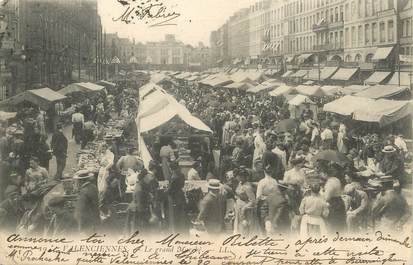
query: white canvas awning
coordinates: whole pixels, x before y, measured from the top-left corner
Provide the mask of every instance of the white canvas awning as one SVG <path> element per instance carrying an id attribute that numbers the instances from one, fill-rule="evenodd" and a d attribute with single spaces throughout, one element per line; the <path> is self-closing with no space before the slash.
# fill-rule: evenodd
<path id="1" fill-rule="evenodd" d="M 411 102 L 407 101 L 401 101 L 380 99 L 375 101 L 369 101 L 369 103 L 365 105 L 361 108 L 356 109 L 353 114 L 353 119 L 356 120 L 370 122 L 378 123 L 382 126 L 385 126 L 412 114 L 412 110 L 413 111 Z"/>
<path id="2" fill-rule="evenodd" d="M 371 85 L 378 84 L 382 83 L 391 73 L 392 72 L 374 72 L 373 74 L 368 77 L 365 81 L 365 84 Z"/>
<path id="3" fill-rule="evenodd" d="M 372 86 L 369 88 L 356 94 L 355 95 L 355 96 L 369 98 L 376 99 L 385 98 L 389 98 L 395 96 L 404 92 L 409 89 L 407 86 L 387 85 L 375 85 L 377 86 Z"/>
<path id="4" fill-rule="evenodd" d="M 333 80 L 347 81 L 351 79 L 358 71 L 358 68 L 341 68 L 330 78 Z"/>
<path id="5" fill-rule="evenodd" d="M 387 59 L 387 58 L 393 50 L 394 46 L 390 46 L 392 47 L 381 47 L 377 48 L 377 49 L 372 59 L 373 60 L 382 60 Z"/>
<path id="6" fill-rule="evenodd" d="M 343 87 L 339 89 L 340 92 L 346 95 L 352 95 L 365 90 L 369 88 L 371 86 L 356 85 L 353 85 L 349 86 Z"/>
<path id="7" fill-rule="evenodd" d="M 299 94 L 310 96 L 315 96 L 320 97 L 325 95 L 325 94 L 320 88 L 320 86 L 316 85 L 300 85 L 294 88 Z"/>
<path id="8" fill-rule="evenodd" d="M 369 99 L 363 98 L 347 95 L 334 101 L 328 103 L 324 105 L 323 110 L 326 112 L 330 112 L 338 114 L 345 116 L 349 116 L 353 114 L 356 109 L 361 108 L 365 105 L 366 105 L 373 100 Z"/>
<path id="9" fill-rule="evenodd" d="M 315 104 L 308 96 L 302 95 L 296 95 L 295 97 L 288 101 L 288 104 L 294 106 L 298 106 L 302 104 Z"/>
<path id="10" fill-rule="evenodd" d="M 287 85 L 282 85 L 284 86 L 280 86 L 270 92 L 269 93 L 270 96 L 275 96 L 273 97 L 289 94 L 293 89 L 292 87 Z"/>

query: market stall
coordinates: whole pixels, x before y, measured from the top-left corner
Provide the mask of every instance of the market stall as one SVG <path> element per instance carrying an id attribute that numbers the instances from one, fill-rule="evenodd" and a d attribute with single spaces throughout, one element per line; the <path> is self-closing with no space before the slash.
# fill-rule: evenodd
<path id="1" fill-rule="evenodd" d="M 318 114 L 318 108 L 315 102 L 312 101 L 308 96 L 302 95 L 297 95 L 288 101 L 289 109 L 289 110 L 291 114 L 291 118 L 300 118 L 303 111 L 307 108 L 309 108 L 313 113 L 316 118 Z"/>
<path id="2" fill-rule="evenodd" d="M 293 91 L 294 88 L 290 86 L 286 85 L 282 85 L 269 92 L 269 95 L 274 97 L 284 95 L 286 95 Z"/>
<path id="3" fill-rule="evenodd" d="M 299 94 L 309 96 L 320 97 L 325 96 L 325 94 L 323 90 L 317 85 L 300 85 L 294 88 L 294 90 Z"/>
<path id="4" fill-rule="evenodd" d="M 0 108 L 4 107 L 20 105 L 18 104 L 25 102 L 29 102 L 39 107 L 44 110 L 48 110 L 53 107 L 55 103 L 64 100 L 66 97 L 63 95 L 54 91 L 49 88 L 42 88 L 38 89 L 28 90 L 15 96 L 9 98 L 0 102 Z"/>
<path id="5" fill-rule="evenodd" d="M 385 98 L 389 98 L 398 97 L 398 96 L 408 92 L 409 91 L 409 87 L 408 86 L 388 85 L 375 85 L 355 94 L 355 96 L 376 99 Z"/>

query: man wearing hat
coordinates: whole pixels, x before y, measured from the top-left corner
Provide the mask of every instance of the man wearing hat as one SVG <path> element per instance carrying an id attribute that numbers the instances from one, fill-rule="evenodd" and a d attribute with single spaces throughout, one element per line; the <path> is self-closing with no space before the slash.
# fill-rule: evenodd
<path id="1" fill-rule="evenodd" d="M 367 215 L 369 200 L 367 193 L 361 190 L 357 189 L 354 184 L 347 184 L 344 188 L 344 193 L 347 197 L 346 201 L 347 203 L 346 207 L 347 209 L 347 223 L 349 231 L 354 232 L 359 231 L 360 227 L 366 227 L 367 223 Z"/>
<path id="2" fill-rule="evenodd" d="M 404 166 L 402 158 L 401 160 L 400 158 L 396 148 L 392 145 L 388 145 L 383 148 L 382 151 L 384 155 L 383 159 L 380 163 L 380 170 L 382 171 L 385 176 L 391 176 L 398 179 L 400 181 L 402 176 L 404 175 Z"/>
<path id="3" fill-rule="evenodd" d="M 62 177 L 63 172 L 66 165 L 68 142 L 66 137 L 63 133 L 62 129 L 64 128 L 60 122 L 56 127 L 56 131 L 54 133 L 52 137 L 51 144 L 51 149 L 53 150 L 53 154 L 56 158 L 56 172 L 55 179 L 60 180 Z"/>
<path id="4" fill-rule="evenodd" d="M 46 234 L 53 237 L 70 234 L 77 230 L 78 225 L 72 214 L 68 210 L 65 206 L 66 199 L 63 195 L 57 194 L 52 196 L 48 202 L 47 207 L 51 211 L 52 215 L 49 224 L 46 228 Z"/>
<path id="5" fill-rule="evenodd" d="M 89 234 L 95 232 L 100 223 L 99 203 L 97 186 L 93 183 L 94 175 L 93 173 L 85 172 L 75 176 L 74 179 L 78 181 L 79 188 L 79 192 L 77 202 L 75 209 L 75 218 L 77 219 L 79 231 Z"/>
<path id="6" fill-rule="evenodd" d="M 198 220 L 203 222 L 205 228 L 208 234 L 217 234 L 221 233 L 224 224 L 225 208 L 225 201 L 223 197 L 220 193 L 221 185 L 219 180 L 215 179 L 210 179 L 208 182 L 208 192 L 202 200 L 200 204 L 200 211 L 198 216 Z"/>
<path id="7" fill-rule="evenodd" d="M 74 137 L 77 144 L 80 144 L 82 139 L 82 135 L 83 127 L 85 121 L 84 119 L 84 115 L 80 112 L 80 108 L 78 107 L 77 106 L 75 113 L 72 114 L 72 120 L 73 126 L 72 137 Z"/>
<path id="8" fill-rule="evenodd" d="M 402 227 L 407 221 L 410 218 L 411 214 L 410 208 L 406 200 L 401 193 L 400 184 L 398 181 L 390 181 L 385 183 L 381 187 L 382 191 L 377 197 L 373 205 L 372 209 L 373 217 L 376 221 L 377 228 L 383 231 L 394 231 L 394 229 L 398 229 L 400 232 Z"/>
<path id="9" fill-rule="evenodd" d="M 21 202 L 21 196 L 20 192 L 16 186 L 9 185 L 6 189 L 4 193 L 6 199 L 0 203 L 0 228 L 6 231 L 12 232 L 17 230 L 16 228 L 24 212 Z"/>

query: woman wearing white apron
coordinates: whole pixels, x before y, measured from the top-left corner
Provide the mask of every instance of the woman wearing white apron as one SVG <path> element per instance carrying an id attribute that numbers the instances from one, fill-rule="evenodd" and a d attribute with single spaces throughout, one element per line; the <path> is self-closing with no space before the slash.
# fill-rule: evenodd
<path id="1" fill-rule="evenodd" d="M 99 198 L 100 202 L 102 201 L 104 194 L 106 191 L 108 183 L 107 184 L 107 179 L 109 176 L 109 169 L 113 166 L 114 162 L 114 153 L 109 149 L 111 148 L 106 146 L 105 151 L 105 152 L 102 157 L 101 160 L 100 164 L 101 166 L 99 170 L 97 182 L 97 186 L 99 194 Z"/>
<path id="2" fill-rule="evenodd" d="M 310 188 L 311 188 L 311 194 L 303 198 L 299 209 L 302 216 L 300 231 L 300 238 L 306 238 L 310 236 L 318 236 L 327 235 L 327 231 L 324 219 L 328 214 L 328 205 L 325 201 L 320 195 L 320 184 L 312 184 Z"/>

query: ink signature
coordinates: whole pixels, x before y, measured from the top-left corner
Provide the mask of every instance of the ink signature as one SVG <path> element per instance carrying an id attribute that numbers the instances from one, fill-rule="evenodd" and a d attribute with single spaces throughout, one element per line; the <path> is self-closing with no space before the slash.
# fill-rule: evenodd
<path id="1" fill-rule="evenodd" d="M 173 11 L 169 11 L 169 7 L 165 6 L 163 3 L 158 0 L 146 0 L 142 1 L 136 0 L 117 0 L 125 9 L 119 17 L 113 19 L 113 21 L 121 21 L 127 24 L 136 24 L 137 21 L 142 21 L 149 25 L 149 27 L 174 26 L 178 25 L 174 21 L 182 15 L 177 12 Z"/>

